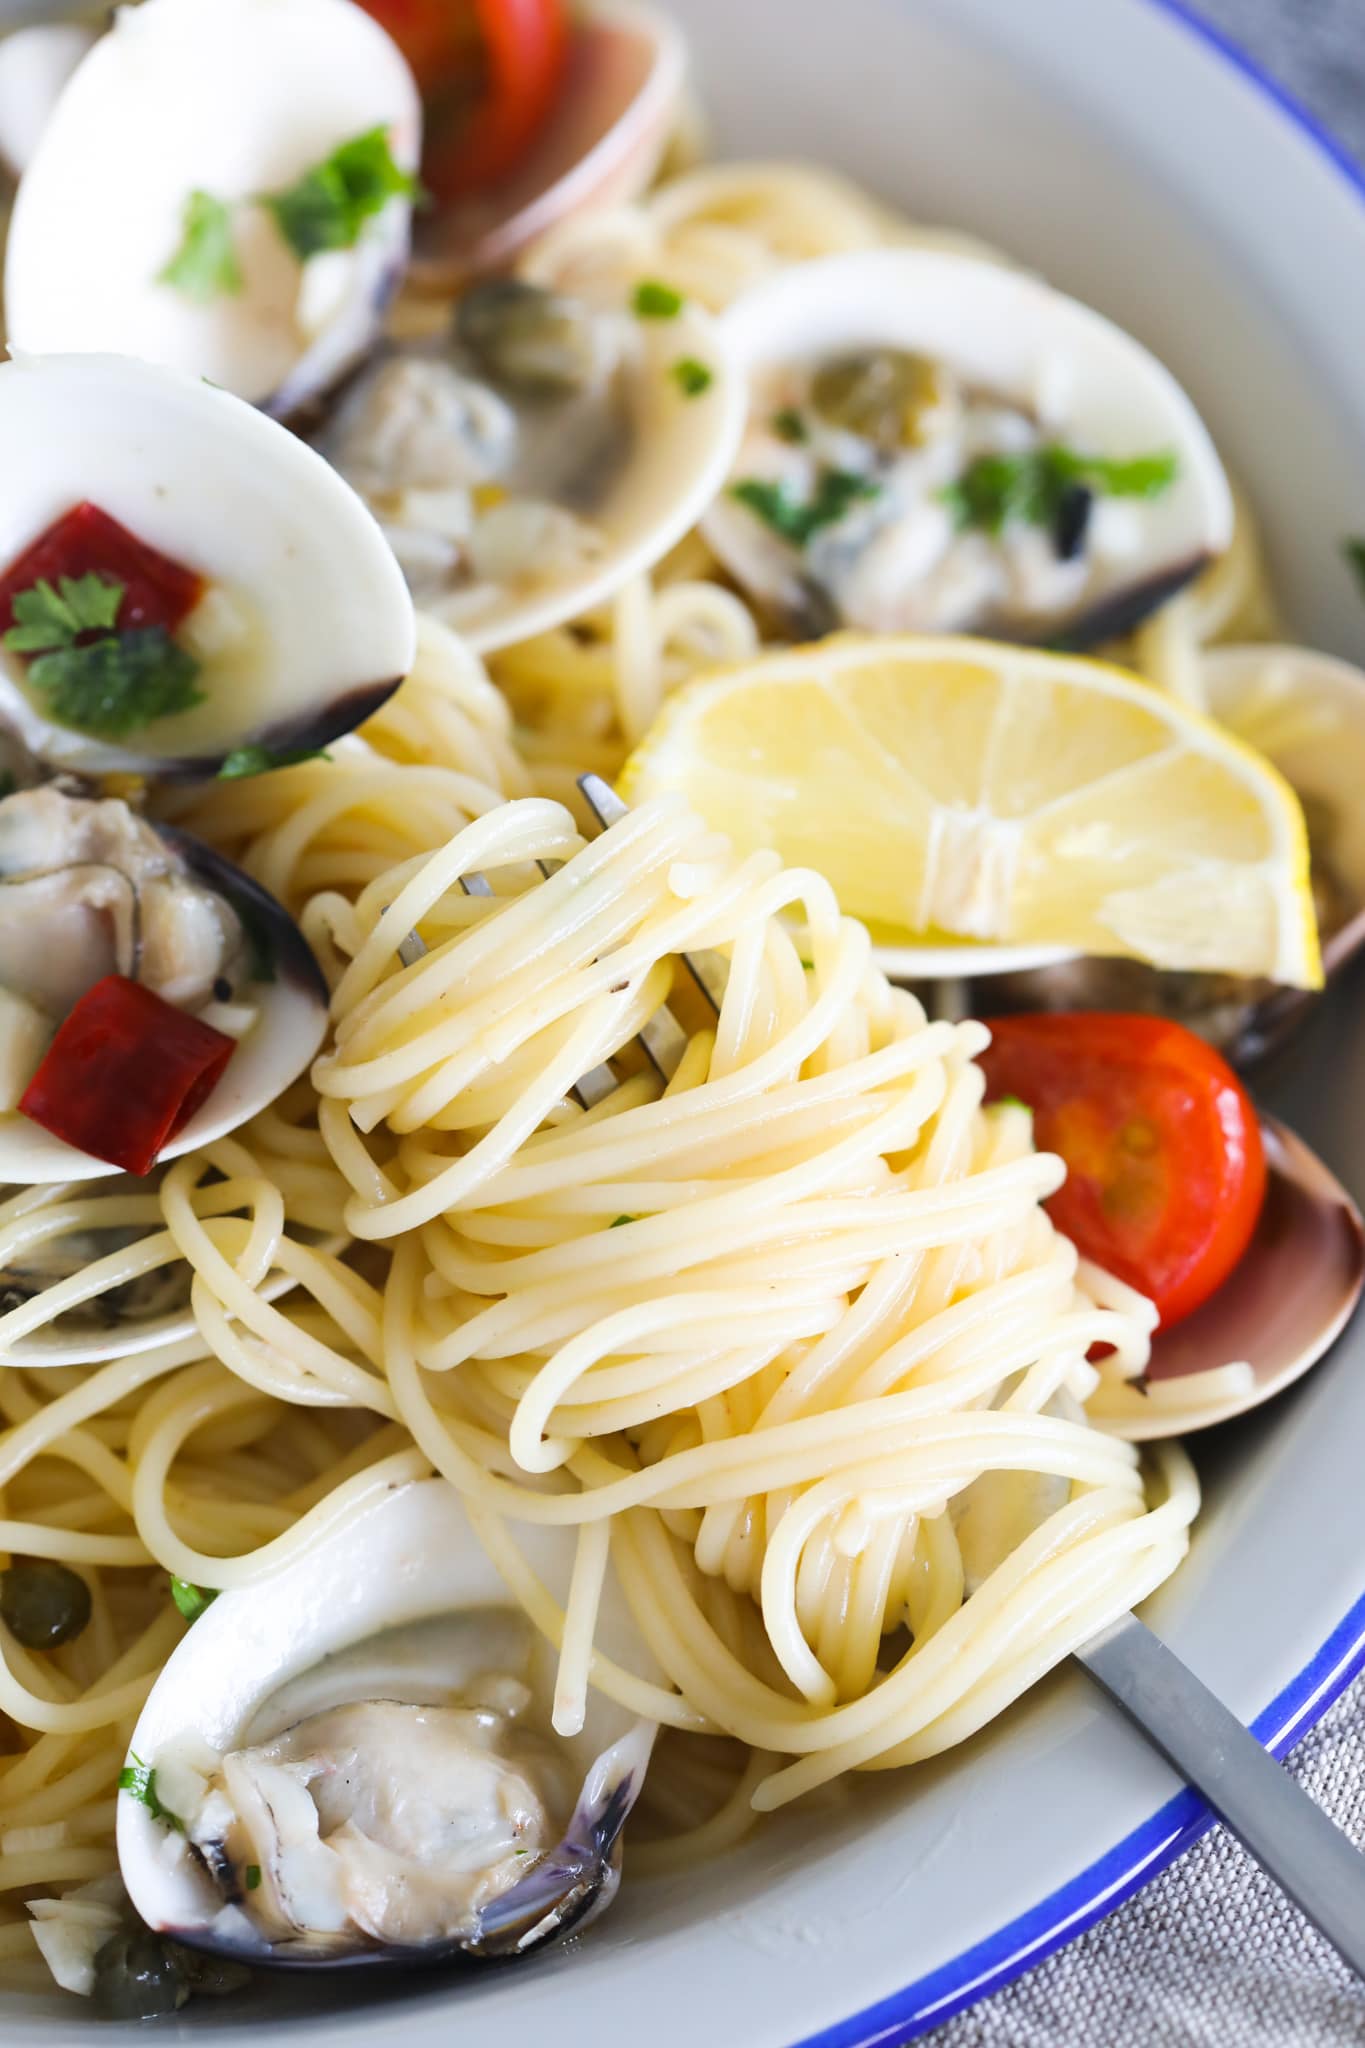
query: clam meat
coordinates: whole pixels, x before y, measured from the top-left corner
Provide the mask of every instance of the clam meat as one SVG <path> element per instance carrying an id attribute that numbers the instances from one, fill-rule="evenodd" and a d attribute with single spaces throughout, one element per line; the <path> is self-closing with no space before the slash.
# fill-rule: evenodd
<path id="1" fill-rule="evenodd" d="M 532 635 L 606 600 L 632 574 L 656 561 L 695 521 L 732 461 L 742 410 L 740 381 L 729 374 L 711 321 L 668 293 L 664 315 L 596 305 L 512 277 L 474 283 L 457 301 L 450 333 L 388 345 L 356 379 L 315 436 L 315 444 L 368 505 L 392 547 L 418 606 L 460 630 L 480 652 Z"/>
<path id="2" fill-rule="evenodd" d="M 729 486 L 705 518 L 706 535 L 727 569 L 783 629 L 805 639 L 844 625 L 871 631 L 969 632 L 1074 647 L 1116 634 L 1150 611 L 1229 543 L 1231 494 L 1208 435 L 1189 400 L 1161 365 L 1119 328 L 1025 274 L 971 257 L 924 250 L 865 251 L 794 268 L 739 298 L 721 324 L 750 378 L 750 421 Z"/>

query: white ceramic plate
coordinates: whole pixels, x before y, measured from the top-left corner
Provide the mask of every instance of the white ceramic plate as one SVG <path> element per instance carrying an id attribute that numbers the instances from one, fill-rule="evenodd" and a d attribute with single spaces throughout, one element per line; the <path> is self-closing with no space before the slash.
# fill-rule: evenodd
<path id="1" fill-rule="evenodd" d="M 695 45 L 723 146 L 734 152 L 812 154 L 864 177 L 928 217 L 991 236 L 1134 329 L 1187 383 L 1267 522 L 1278 577 L 1297 627 L 1330 650 L 1365 658 L 1365 612 L 1338 556 L 1341 535 L 1365 529 L 1365 189 L 1291 108 L 1160 0 L 674 0 Z M 349 1982 L 327 1993 L 280 1981 L 266 1997 L 193 2006 L 154 2038 L 253 2039 L 259 2048 L 326 2041 L 330 2048 L 493 2048 L 539 2039 L 558 2047 L 857 2048 L 904 2042 L 1015 1975 L 1115 1905 L 1198 1835 L 1208 1816 L 1078 1677 L 1060 1676 L 968 1749 L 909 1774 L 864 1779 L 821 1808 L 780 1816 L 737 1852 L 683 1881 L 630 1884 L 599 1929 L 532 1966 L 454 1980 L 414 1978 L 396 2003 Z M 1319 1373 L 1264 1414 L 1197 1448 L 1208 1494 L 1189 1564 L 1147 1612 L 1178 1652 L 1277 1748 L 1304 1732 L 1365 1658 L 1365 1499 L 1358 1446 L 1365 1440 L 1365 1323 L 1358 1323 Z M 1365 1194 L 1365 1048 L 1346 993 L 1319 1021 L 1277 1106 Z M 94 2048 L 106 2035 L 71 2005 L 10 2002 L 0 2017 L 0 2044 Z"/>

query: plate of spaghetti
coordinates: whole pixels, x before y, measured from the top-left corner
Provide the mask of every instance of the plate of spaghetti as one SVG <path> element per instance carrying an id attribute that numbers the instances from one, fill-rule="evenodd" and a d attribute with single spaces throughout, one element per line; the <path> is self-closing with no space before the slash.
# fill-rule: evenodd
<path id="1" fill-rule="evenodd" d="M 1135 1606 L 1271 1748 L 1286 1749 L 1365 1661 L 1365 1511 L 1356 1477 L 1365 1156 L 1349 981 L 1365 930 L 1365 539 L 1361 186 L 1297 116 L 1162 0 L 1109 0 L 1102 53 L 1082 0 L 847 0 L 842 8 L 721 0 L 145 0 L 104 15 L 38 7 L 0 38 L 6 360 L 0 391 L 0 2042 L 94 2042 L 104 2020 L 158 2021 L 181 2037 L 492 2043 L 514 2029 L 752 2048 L 856 2048 L 922 2034 L 1108 1912 L 1209 1825 L 1208 1811 L 1069 1671 L 1070 1654 Z"/>

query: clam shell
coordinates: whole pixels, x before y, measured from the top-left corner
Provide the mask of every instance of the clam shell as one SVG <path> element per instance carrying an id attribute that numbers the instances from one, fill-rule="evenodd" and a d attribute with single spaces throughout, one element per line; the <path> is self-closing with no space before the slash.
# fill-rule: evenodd
<path id="1" fill-rule="evenodd" d="M 455 1490 L 439 1478 L 395 1488 L 379 1484 L 373 1498 L 279 1572 L 241 1591 L 225 1593 L 202 1615 L 162 1669 L 131 1736 L 130 1750 L 145 1761 L 190 1736 L 222 1753 L 244 1739 L 259 1739 L 329 1694 L 327 1658 L 334 1658 L 337 1697 L 355 1698 L 357 1647 L 381 1634 L 446 1617 L 486 1613 L 491 1630 L 504 1630 L 515 1604 L 476 1537 Z M 119 1801 L 117 1838 L 120 1867 L 133 1905 L 148 1924 L 194 1946 L 262 1962 L 318 1968 L 347 1962 L 412 1967 L 415 1961 L 449 1961 L 475 1953 L 521 1953 L 600 1909 L 616 1888 L 620 1830 L 643 1780 L 654 1730 L 593 1692 L 585 1731 L 567 1742 L 584 1775 L 584 1791 L 561 1846 L 492 1908 L 474 1944 L 438 1944 L 421 1950 L 362 1947 L 348 1954 L 269 1949 L 239 1913 L 228 1928 L 214 1926 L 223 1900 L 186 1850 L 179 1854 L 144 1806 L 128 1796 Z M 517 1543 L 556 1599 L 564 1599 L 577 1546 L 571 1532 L 527 1526 L 517 1531 Z M 595 1642 L 609 1656 L 643 1674 L 654 1675 L 627 1611 L 609 1581 Z M 456 1630 L 446 1654 L 444 1683 L 457 1686 L 472 1661 Z M 389 1696 L 433 1698 L 419 1675 L 384 1681 Z M 540 1689 L 548 1699 L 551 1652 L 536 1639 Z"/>

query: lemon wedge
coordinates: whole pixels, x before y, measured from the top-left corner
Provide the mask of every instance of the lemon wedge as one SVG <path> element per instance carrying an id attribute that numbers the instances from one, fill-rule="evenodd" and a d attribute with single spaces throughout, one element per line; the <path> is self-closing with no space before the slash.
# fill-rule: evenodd
<path id="1" fill-rule="evenodd" d="M 1131 956 L 1167 969 L 1220 971 L 1315 988 L 1322 979 L 1303 813 L 1292 788 L 1268 762 L 1217 725 L 1138 679 L 1106 664 L 972 639 L 846 635 L 699 677 L 671 698 L 622 773 L 626 800 L 675 789 L 743 850 L 773 846 L 789 864 L 815 867 L 830 879 L 844 908 L 891 945 L 924 938 Z"/>

